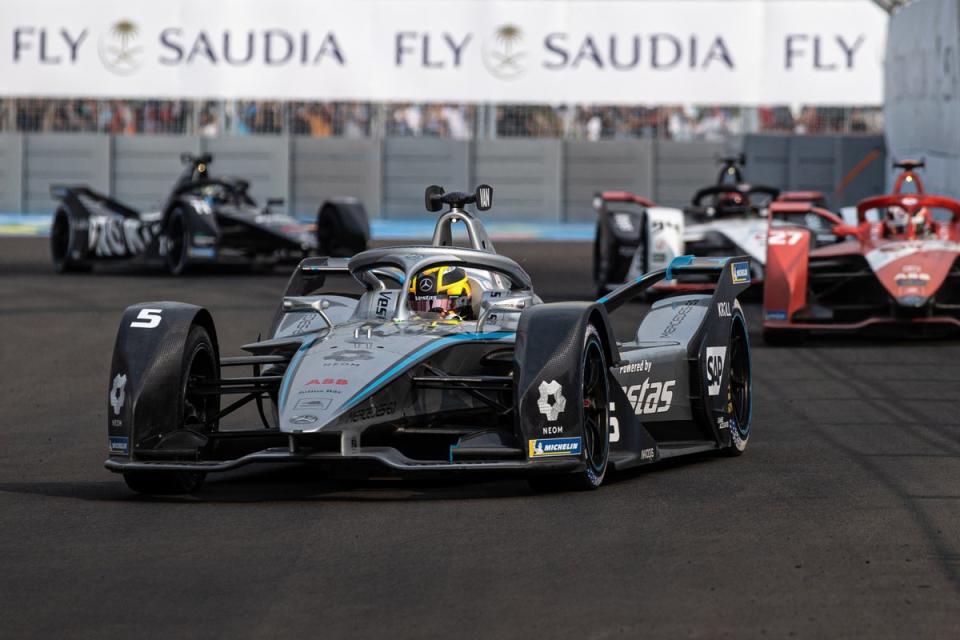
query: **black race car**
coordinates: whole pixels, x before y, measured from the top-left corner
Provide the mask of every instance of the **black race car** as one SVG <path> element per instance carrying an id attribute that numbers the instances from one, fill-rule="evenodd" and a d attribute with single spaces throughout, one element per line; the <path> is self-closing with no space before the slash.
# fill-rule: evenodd
<path id="1" fill-rule="evenodd" d="M 295 263 L 309 255 L 350 256 L 365 249 L 369 238 L 369 222 L 363 205 L 353 197 L 327 200 L 319 209 L 315 227 L 302 224 L 290 216 L 275 212 L 270 208 L 282 205 L 283 200 L 271 199 L 260 207 L 248 193 L 249 183 L 241 178 L 209 176 L 212 155 L 182 154 L 184 169 L 158 211 L 140 212 L 86 186 L 53 185 L 50 192 L 60 203 L 53 217 L 51 232 L 51 252 L 56 272 L 87 271 L 98 261 L 136 260 L 143 262 L 165 264 L 172 274 L 179 275 L 193 265 L 232 262 L 259 264 Z"/>
<path id="2" fill-rule="evenodd" d="M 481 222 L 463 207 L 471 202 L 486 210 L 493 200 L 491 187 L 481 185 L 474 194 L 446 193 L 438 186 L 427 190 L 427 210 L 450 206 L 439 218 L 432 245 L 372 249 L 350 259 L 310 258 L 303 261 L 290 280 L 269 336 L 241 347 L 247 354 L 223 358 L 212 315 L 200 306 L 171 302 L 144 302 L 126 309 L 115 343 L 107 407 L 108 469 L 122 474 L 130 488 L 143 493 L 184 493 L 198 490 L 207 472 L 223 471 L 254 463 L 292 462 L 405 474 L 448 472 L 524 473 L 539 488 L 597 488 L 611 468 L 622 469 L 689 453 L 723 450 L 735 455 L 746 449 L 751 423 L 751 370 L 747 329 L 737 296 L 750 285 L 748 258 L 677 258 L 664 270 L 654 271 L 594 302 L 542 303 L 528 275 L 516 262 L 495 252 Z M 712 276 L 715 288 L 711 293 L 669 297 L 654 304 L 627 341 L 617 341 L 608 317 L 649 286 L 665 279 L 684 280 Z M 256 404 L 259 425 L 243 420 L 239 428 L 221 428 L 224 418 L 248 403 Z M 469 247 L 454 247 L 453 224 L 465 225 Z M 252 369 L 247 375 L 226 375 L 239 367 Z"/>

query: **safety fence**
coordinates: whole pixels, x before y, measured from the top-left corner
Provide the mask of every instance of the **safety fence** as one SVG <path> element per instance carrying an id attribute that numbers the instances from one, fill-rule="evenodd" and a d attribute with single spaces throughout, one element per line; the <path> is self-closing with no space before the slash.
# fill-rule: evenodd
<path id="1" fill-rule="evenodd" d="M 56 208 L 48 189 L 55 183 L 88 184 L 138 208 L 157 207 L 163 201 L 180 169 L 180 153 L 212 152 L 211 175 L 239 175 L 251 181 L 251 194 L 260 199 L 283 197 L 290 212 L 304 216 L 313 214 L 324 199 L 336 196 L 360 197 L 373 217 L 384 219 L 423 219 L 423 188 L 432 183 L 465 190 L 483 182 L 495 186 L 494 217 L 508 221 L 581 222 L 594 220 L 590 201 L 597 190 L 624 189 L 648 196 L 664 205 L 685 205 L 696 189 L 715 180 L 717 156 L 743 150 L 747 159 L 746 172 L 751 181 L 787 188 L 823 190 L 834 205 L 849 204 L 866 195 L 882 191 L 884 180 L 883 139 L 878 136 L 810 136 L 750 135 L 723 143 L 645 139 L 596 141 L 545 139 L 460 140 L 417 138 L 319 138 L 303 136 L 256 136 L 210 137 L 179 135 L 114 136 L 94 134 L 0 134 L 0 213 L 50 213 Z"/>
<path id="2" fill-rule="evenodd" d="M 556 138 L 568 140 L 653 139 L 722 141 L 731 136 L 754 133 L 829 134 L 875 134 L 883 131 L 882 109 L 866 107 L 781 106 L 749 107 L 727 106 L 699 107 L 685 106 L 545 105 L 267 101 L 222 100 L 215 101 L 157 100 L 48 99 L 9 98 L 0 100 L 0 132 L 39 133 L 105 133 L 113 135 L 172 134 L 210 137 L 257 135 L 278 135 L 357 138 L 424 137 L 460 140 L 508 138 Z"/>

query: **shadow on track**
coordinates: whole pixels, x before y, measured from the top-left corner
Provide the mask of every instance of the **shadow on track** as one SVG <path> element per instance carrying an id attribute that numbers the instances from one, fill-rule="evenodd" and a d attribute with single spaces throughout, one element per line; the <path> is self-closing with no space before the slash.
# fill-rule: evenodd
<path id="1" fill-rule="evenodd" d="M 355 478 L 333 477 L 307 465 L 285 466 L 266 468 L 209 476 L 199 494 L 188 496 L 142 496 L 129 491 L 118 475 L 99 481 L 75 482 L 42 481 L 0 483 L 0 492 L 64 498 L 98 502 L 127 502 L 187 504 L 220 503 L 231 504 L 281 502 L 356 502 L 361 503 L 478 500 L 494 500 L 506 498 L 564 496 L 564 492 L 548 493 L 533 491 L 520 474 L 483 478 L 450 475 L 430 478 L 405 478 L 393 477 Z M 613 473 L 608 477 L 604 488 L 635 481 L 650 473 L 667 472 L 707 463 L 718 463 L 718 452 L 707 452 L 663 461 L 655 464 Z"/>

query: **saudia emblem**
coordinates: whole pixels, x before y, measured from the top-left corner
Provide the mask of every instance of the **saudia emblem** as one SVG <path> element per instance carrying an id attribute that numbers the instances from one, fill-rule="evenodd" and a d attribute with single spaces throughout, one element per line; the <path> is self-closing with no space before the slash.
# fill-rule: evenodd
<path id="1" fill-rule="evenodd" d="M 523 37 L 523 31 L 516 25 L 508 24 L 496 29 L 492 37 L 485 42 L 482 51 L 484 64 L 490 73 L 498 78 L 505 80 L 512 80 L 522 75 L 525 70 L 524 59 L 528 54 L 518 49 Z"/>
<path id="2" fill-rule="evenodd" d="M 137 25 L 128 19 L 117 21 L 99 38 L 98 51 L 102 62 L 107 69 L 119 75 L 128 75 L 136 71 L 141 65 L 141 55 L 144 47 L 134 45 L 139 33 Z"/>

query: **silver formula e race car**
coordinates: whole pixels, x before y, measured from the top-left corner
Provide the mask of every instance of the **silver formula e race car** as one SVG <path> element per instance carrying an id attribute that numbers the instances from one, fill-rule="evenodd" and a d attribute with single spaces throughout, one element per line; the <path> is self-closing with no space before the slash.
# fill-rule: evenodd
<path id="1" fill-rule="evenodd" d="M 464 208 L 474 202 L 481 211 L 490 208 L 493 189 L 481 185 L 474 194 L 427 189 L 427 208 L 441 213 L 431 245 L 373 249 L 346 260 L 315 258 L 303 260 L 290 280 L 268 338 L 241 347 L 247 355 L 223 357 L 212 315 L 201 307 L 173 302 L 146 302 L 129 307 L 123 315 L 114 350 L 108 406 L 108 470 L 120 472 L 133 490 L 156 495 L 197 491 L 207 472 L 228 470 L 252 463 L 298 462 L 410 474 L 444 472 L 511 472 L 525 474 L 537 488 L 596 488 L 611 468 L 620 469 L 690 453 L 722 449 L 738 455 L 747 445 L 751 420 L 751 368 L 746 325 L 737 297 L 750 284 L 748 258 L 700 259 L 681 257 L 594 302 L 542 303 L 524 269 L 496 252 L 480 221 Z M 664 278 L 681 280 L 707 274 L 714 280 L 714 292 L 668 298 L 656 303 L 625 342 L 616 340 L 608 317 L 643 290 Z M 220 421 L 248 402 L 256 406 L 259 424 L 227 429 Z M 464 224 L 469 247 L 453 247 L 453 224 Z M 247 375 L 225 375 L 241 366 L 252 369 Z M 350 281 L 359 291 L 334 284 L 338 280 Z"/>
<path id="2" fill-rule="evenodd" d="M 824 207 L 823 195 L 818 192 L 781 192 L 778 188 L 746 183 L 742 171 L 743 155 L 718 159 L 721 165 L 715 184 L 697 190 L 687 207 L 682 209 L 660 206 L 645 197 L 623 191 L 609 191 L 596 194 L 593 202 L 598 218 L 594 249 L 594 277 L 600 295 L 649 271 L 665 268 L 678 255 L 714 256 L 747 255 L 751 260 L 751 279 L 756 284 L 762 284 L 766 259 L 767 211 L 772 202 L 808 202 L 812 206 Z M 707 290 L 714 286 L 709 277 L 683 283 L 670 281 L 660 282 L 651 289 L 654 293 Z"/>
<path id="3" fill-rule="evenodd" d="M 95 263 L 123 261 L 165 265 L 171 274 L 178 275 L 196 265 L 219 263 L 261 264 L 296 263 L 304 257 L 319 254 L 347 257 L 365 249 L 370 236 L 367 215 L 361 203 L 353 198 L 336 198 L 326 201 L 318 211 L 316 225 L 304 225 L 292 217 L 273 210 L 283 200 L 271 198 L 261 207 L 249 194 L 249 183 L 239 177 L 211 177 L 209 168 L 213 156 L 182 154 L 184 168 L 164 202 L 157 211 L 139 211 L 86 186 L 53 185 L 50 192 L 60 203 L 53 217 L 51 232 L 51 251 L 54 268 L 59 273 L 90 270 Z"/>

